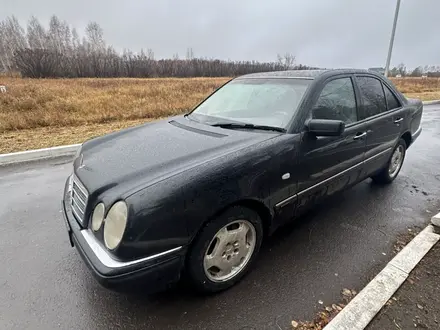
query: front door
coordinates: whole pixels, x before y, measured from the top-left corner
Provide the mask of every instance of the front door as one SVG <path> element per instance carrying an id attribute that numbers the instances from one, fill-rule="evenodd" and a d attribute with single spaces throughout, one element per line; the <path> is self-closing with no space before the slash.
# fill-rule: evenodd
<path id="1" fill-rule="evenodd" d="M 404 110 L 400 102 L 387 86 L 381 82 L 378 78 L 366 75 L 356 76 L 356 82 L 359 89 L 361 102 L 360 113 L 360 118 L 366 122 L 366 126 L 367 134 L 366 138 L 365 167 L 366 174 L 369 175 L 382 168 L 390 158 L 392 151 L 396 144 L 400 136 L 400 124 L 404 119 Z"/>
<path id="2" fill-rule="evenodd" d="M 352 77 L 348 76 L 339 76 L 326 82 L 320 94 L 311 110 L 309 118 L 320 119 L 332 119 L 345 121 L 346 127 L 342 136 L 330 137 L 317 137 L 307 132 L 303 133 L 300 151 L 300 163 L 298 177 L 297 207 L 298 213 L 301 213 L 323 197 L 331 194 L 357 182 L 362 174 L 365 147 L 366 125 L 358 121 L 358 107 Z"/>

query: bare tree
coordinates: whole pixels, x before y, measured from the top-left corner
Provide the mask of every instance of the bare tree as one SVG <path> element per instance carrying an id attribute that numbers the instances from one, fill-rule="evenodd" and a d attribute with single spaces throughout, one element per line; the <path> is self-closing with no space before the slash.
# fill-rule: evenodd
<path id="1" fill-rule="evenodd" d="M 195 58 L 193 48 L 187 48 L 186 59 L 180 59 L 176 52 L 171 59 L 163 59 L 155 60 L 153 49 L 141 50 L 139 54 L 125 49 L 121 55 L 111 46 L 107 47 L 105 42 L 102 28 L 95 22 L 90 22 L 85 29 L 85 35 L 81 41 L 78 32 L 56 16 L 52 16 L 46 30 L 35 17 L 31 17 L 27 25 L 27 34 L 23 29 L 16 18 L 12 17 L 0 22 L 0 70 L 7 71 L 18 69 L 24 77 L 42 78 L 53 77 L 189 77 L 202 76 L 206 77 L 223 76 L 234 76 L 252 72 L 273 71 L 291 69 L 308 69 L 309 67 L 301 65 L 295 65 L 295 57 L 289 53 L 278 57 L 278 62 L 234 61 L 224 61 L 216 59 Z"/>
<path id="2" fill-rule="evenodd" d="M 279 54 L 277 56 L 277 61 L 280 66 L 283 67 L 284 70 L 290 70 L 294 68 L 295 58 L 295 56 L 290 53 L 285 53 L 283 56 Z"/>
<path id="3" fill-rule="evenodd" d="M 19 49 L 27 47 L 26 35 L 24 30 L 15 16 L 7 17 L 0 25 L 0 62 L 2 66 L 4 71 L 10 71 L 15 70 L 13 58 L 15 52 Z"/>
<path id="4" fill-rule="evenodd" d="M 187 60 L 191 60 L 194 59 L 194 53 L 192 48 L 187 48 L 186 54 L 186 58 Z"/>
<path id="5" fill-rule="evenodd" d="M 11 70 L 11 61 L 9 49 L 7 45 L 7 32 L 6 23 L 2 21 L 0 23 L 0 72 L 6 72 Z"/>
<path id="6" fill-rule="evenodd" d="M 104 51 L 106 48 L 102 29 L 97 22 L 90 22 L 86 27 L 86 33 L 88 42 L 92 52 L 97 52 Z"/>
<path id="7" fill-rule="evenodd" d="M 399 73 L 399 72 L 397 67 L 393 67 L 390 71 L 390 76 L 392 77 L 396 77 Z"/>
<path id="8" fill-rule="evenodd" d="M 153 60 L 155 59 L 154 52 L 153 50 L 149 48 L 148 50 L 147 48 L 147 56 L 149 60 Z"/>
<path id="9" fill-rule="evenodd" d="M 284 58 L 284 63 L 287 71 L 288 70 L 293 69 L 295 61 L 295 56 L 290 53 L 285 53 Z"/>
<path id="10" fill-rule="evenodd" d="M 73 50 L 77 50 L 80 47 L 81 43 L 76 29 L 74 27 L 71 32 L 72 40 L 72 46 Z"/>
<path id="11" fill-rule="evenodd" d="M 10 41 L 13 42 L 11 46 L 15 48 L 15 49 L 24 48 L 27 46 L 27 42 L 25 34 L 25 30 L 21 26 L 19 22 L 15 16 L 11 16 L 13 17 L 8 17 L 6 20 L 8 32 L 10 37 Z"/>
<path id="12" fill-rule="evenodd" d="M 45 49 L 46 47 L 47 36 L 44 28 L 40 23 L 36 17 L 32 16 L 28 23 L 27 28 L 27 37 L 28 43 L 30 48 L 35 49 Z"/>
<path id="13" fill-rule="evenodd" d="M 69 55 L 73 52 L 73 47 L 72 36 L 70 28 L 67 22 L 63 21 L 61 25 L 61 33 L 60 38 L 62 46 L 62 52 Z"/>
<path id="14" fill-rule="evenodd" d="M 54 15 L 50 18 L 48 34 L 47 36 L 48 38 L 48 47 L 49 49 L 60 53 L 63 51 L 62 42 L 62 34 L 63 36 L 62 28 L 62 24 L 58 17 Z"/>
<path id="15" fill-rule="evenodd" d="M 397 67 L 398 72 L 402 77 L 406 76 L 407 73 L 405 64 L 404 63 L 400 63 Z"/>
<path id="16" fill-rule="evenodd" d="M 422 76 L 423 70 L 424 69 L 420 66 L 418 67 L 417 67 L 411 72 L 410 76 L 413 77 L 418 77 Z"/>

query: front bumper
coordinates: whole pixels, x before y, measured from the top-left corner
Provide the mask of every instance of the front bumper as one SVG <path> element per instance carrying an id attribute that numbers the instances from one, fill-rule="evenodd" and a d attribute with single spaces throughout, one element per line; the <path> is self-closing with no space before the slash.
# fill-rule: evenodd
<path id="1" fill-rule="evenodd" d="M 82 229 L 77 222 L 71 212 L 66 211 L 66 206 L 64 201 L 61 202 L 63 216 L 65 221 L 71 245 L 75 247 L 99 283 L 105 287 L 119 291 L 126 291 L 131 289 L 138 290 L 142 287 L 142 289 L 148 292 L 155 292 L 165 290 L 180 279 L 181 272 L 183 267 L 186 248 L 180 247 L 151 256 L 135 260 L 125 261 L 117 260 L 110 256 L 104 248 L 98 243 L 89 229 Z"/>

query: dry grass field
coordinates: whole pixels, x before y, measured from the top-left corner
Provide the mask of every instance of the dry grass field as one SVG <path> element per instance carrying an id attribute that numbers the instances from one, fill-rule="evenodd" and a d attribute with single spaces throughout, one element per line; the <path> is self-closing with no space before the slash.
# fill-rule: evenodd
<path id="1" fill-rule="evenodd" d="M 410 98 L 420 98 L 425 101 L 432 100 L 436 100 L 440 99 L 440 78 L 396 78 L 392 79 L 394 83 L 400 91 Z"/>
<path id="2" fill-rule="evenodd" d="M 7 93 L 0 93 L 0 153 L 4 153 L 80 142 L 112 131 L 155 119 L 182 113 L 192 108 L 217 87 L 226 82 L 228 78 L 199 78 L 175 79 L 171 78 L 143 79 L 46 79 L 38 80 L 0 77 L 0 85 L 7 85 Z"/>
<path id="3" fill-rule="evenodd" d="M 85 124 L 132 120 L 142 118 L 155 118 L 177 114 L 189 109 L 199 102 L 205 96 L 227 79 L 222 78 L 214 79 L 193 78 L 189 79 L 56 79 L 0 79 L 0 83 L 7 86 L 8 92 L 0 95 L 0 131 L 5 131 L 54 126 L 77 126 Z"/>
<path id="4" fill-rule="evenodd" d="M 5 153 L 75 143 L 116 130 L 160 118 L 185 112 L 193 107 L 213 90 L 228 80 L 228 78 L 173 78 L 139 79 L 48 79 L 38 80 L 0 77 L 0 85 L 7 85 L 7 93 L 0 93 L 0 153 Z M 399 89 L 409 97 L 420 97 L 424 99 L 440 99 L 440 79 L 403 78 L 394 80 Z"/>

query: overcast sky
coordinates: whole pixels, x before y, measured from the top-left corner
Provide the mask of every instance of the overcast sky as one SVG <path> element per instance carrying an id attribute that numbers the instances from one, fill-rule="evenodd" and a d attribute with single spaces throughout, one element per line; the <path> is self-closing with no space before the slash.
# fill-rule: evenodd
<path id="1" fill-rule="evenodd" d="M 185 58 L 186 49 L 191 46 L 195 56 L 212 57 L 224 59 L 270 61 L 275 60 L 278 53 L 288 52 L 295 55 L 298 63 L 322 67 L 360 67 L 385 66 L 396 0 L 224 0 L 218 1 L 194 0 L 0 0 L 0 19 L 13 14 L 24 24 L 32 14 L 46 24 L 53 13 L 81 31 L 89 21 L 97 21 L 104 30 L 105 40 L 119 50 L 126 48 L 134 50 L 153 48 L 156 58 L 169 57 L 176 53 Z M 392 60 L 392 66 L 403 62 L 409 67 L 428 64 L 440 65 L 440 0 L 402 0 Z"/>

